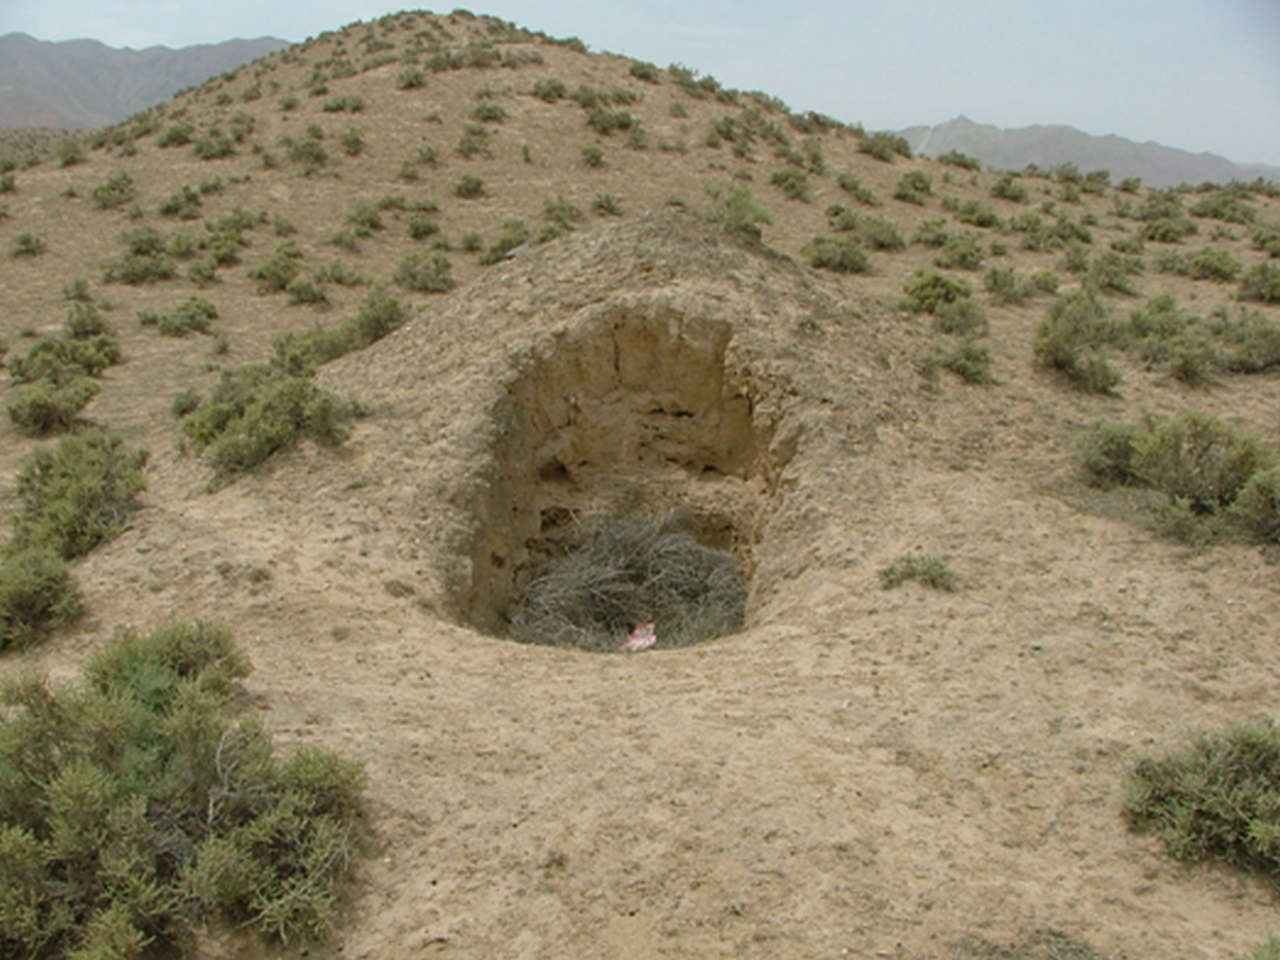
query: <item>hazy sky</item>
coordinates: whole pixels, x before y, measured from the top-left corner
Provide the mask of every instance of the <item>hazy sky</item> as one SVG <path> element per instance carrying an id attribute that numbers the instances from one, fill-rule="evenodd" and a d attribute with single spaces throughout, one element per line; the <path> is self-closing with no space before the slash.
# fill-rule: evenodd
<path id="1" fill-rule="evenodd" d="M 794 6 L 760 0 L 635 0 L 625 5 L 590 0 L 491 0 L 468 8 L 557 36 L 577 35 L 593 49 L 621 53 L 665 66 L 675 61 L 716 77 L 724 86 L 774 93 L 795 109 L 816 110 L 875 130 L 941 122 L 959 115 L 1005 127 L 1061 122 L 1094 134 L 1109 134 L 1280 166 L 1280 0 L 814 0 Z M 91 37 L 113 46 L 185 45 L 270 35 L 293 41 L 404 8 L 363 0 L 220 0 L 198 3 L 175 0 L 0 0 L 0 34 L 20 30 L 47 41 Z"/>

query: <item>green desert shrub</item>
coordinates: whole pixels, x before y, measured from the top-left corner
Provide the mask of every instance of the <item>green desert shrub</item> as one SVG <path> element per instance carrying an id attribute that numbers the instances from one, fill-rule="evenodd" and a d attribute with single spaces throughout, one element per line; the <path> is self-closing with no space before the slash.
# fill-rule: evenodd
<path id="1" fill-rule="evenodd" d="M 354 853 L 365 780 L 359 765 L 321 748 L 303 748 L 286 758 L 278 757 L 266 729 L 236 690 L 250 666 L 226 629 L 203 623 L 168 622 L 148 634 L 122 632 L 84 667 L 77 685 L 57 688 L 33 675 L 4 688 L 0 730 L 0 857 L 6 879 L 0 945 L 6 955 L 34 958 L 133 958 L 194 953 L 197 933 L 209 927 L 250 927 L 279 942 L 323 936 L 334 922 L 335 886 Z"/>
<path id="2" fill-rule="evenodd" d="M 314 271 L 308 276 L 297 275 L 285 288 L 289 303 L 294 305 L 305 304 L 327 306 L 330 302 L 324 286 L 323 273 L 319 271 Z"/>
<path id="3" fill-rule="evenodd" d="M 47 244 L 44 239 L 30 232 L 22 232 L 15 236 L 10 248 L 10 256 L 14 258 L 37 256 L 47 251 Z"/>
<path id="4" fill-rule="evenodd" d="M 883 162 L 893 162 L 895 154 L 911 159 L 912 154 L 909 144 L 903 137 L 887 132 L 876 132 L 861 138 L 857 149 Z"/>
<path id="5" fill-rule="evenodd" d="M 160 215 L 174 216 L 182 220 L 193 220 L 199 217 L 202 204 L 201 193 L 188 185 L 184 185 L 181 189 L 165 199 L 159 208 Z"/>
<path id="6" fill-rule="evenodd" d="M 1002 223 L 1001 219 L 989 205 L 975 200 L 969 200 L 956 204 L 945 205 L 953 213 L 957 221 L 983 228 L 1000 227 Z"/>
<path id="7" fill-rule="evenodd" d="M 978 159 L 955 150 L 952 150 L 947 153 L 939 156 L 938 161 L 944 164 L 957 166 L 967 170 L 976 171 L 981 170 L 981 163 Z"/>
<path id="8" fill-rule="evenodd" d="M 484 181 L 480 178 L 469 174 L 463 176 L 454 186 L 455 195 L 462 198 L 473 199 L 484 195 Z"/>
<path id="9" fill-rule="evenodd" d="M 1269 263 L 1259 263 L 1245 273 L 1240 281 L 1240 299 L 1260 301 L 1266 303 L 1280 303 L 1280 265 Z"/>
<path id="10" fill-rule="evenodd" d="M 104 183 L 94 188 L 92 194 L 95 205 L 101 209 L 114 209 L 132 201 L 137 193 L 132 177 L 127 173 L 121 172 L 112 176 Z"/>
<path id="11" fill-rule="evenodd" d="M 1191 278 L 1198 280 L 1202 279 L 1222 283 L 1228 283 L 1236 281 L 1243 271 L 1243 265 L 1227 251 L 1210 248 L 1205 248 L 1192 256 L 1188 264 Z"/>
<path id="12" fill-rule="evenodd" d="M 363 151 L 365 144 L 363 133 L 359 128 L 354 127 L 350 127 L 340 136 L 339 141 L 342 146 L 345 153 L 349 156 L 357 156 Z"/>
<path id="13" fill-rule="evenodd" d="M 146 326 L 155 326 L 159 333 L 166 336 L 184 337 L 194 332 L 209 333 L 210 322 L 218 317 L 218 311 L 215 305 L 205 297 L 191 296 L 171 312 L 142 311 L 139 315 L 140 324 Z"/>
<path id="14" fill-rule="evenodd" d="M 704 190 L 710 201 L 711 207 L 707 214 L 708 219 L 720 226 L 723 231 L 732 237 L 749 244 L 759 244 L 763 235 L 762 226 L 773 223 L 770 213 L 757 203 L 749 188 L 743 185 L 724 185 L 704 184 Z"/>
<path id="15" fill-rule="evenodd" d="M 913 242 L 932 248 L 940 248 L 945 245 L 950 235 L 947 230 L 947 223 L 945 219 L 939 218 L 921 221 L 917 226 L 912 238 Z"/>
<path id="16" fill-rule="evenodd" d="M 934 259 L 934 263 L 937 267 L 976 270 L 981 268 L 985 253 L 972 235 L 955 235 L 948 237 Z"/>
<path id="17" fill-rule="evenodd" d="M 204 452 L 220 478 L 252 468 L 279 450 L 290 448 L 304 437 L 329 446 L 340 444 L 349 434 L 349 425 L 359 408 L 316 385 L 309 377 L 287 373 L 267 365 L 251 365 L 224 371 L 210 397 L 182 420 L 183 429 L 197 450 Z"/>
<path id="18" fill-rule="evenodd" d="M 1120 375 L 1106 355 L 1105 345 L 1115 340 L 1119 334 L 1116 325 L 1096 296 L 1087 291 L 1077 291 L 1056 298 L 1037 328 L 1033 346 L 1036 362 L 1041 366 L 1062 372 L 1073 385 L 1089 392 L 1110 393 L 1119 382 Z"/>
<path id="19" fill-rule="evenodd" d="M 805 201 L 810 200 L 810 187 L 808 177 L 802 170 L 788 167 L 777 171 L 772 175 L 770 181 L 772 185 L 778 187 L 789 199 Z"/>
<path id="20" fill-rule="evenodd" d="M 1280 365 L 1280 322 L 1257 310 L 1242 309 L 1238 322 L 1228 323 L 1225 317 L 1216 332 L 1232 348 L 1223 356 L 1223 363 L 1230 370 L 1243 373 L 1258 373 Z"/>
<path id="21" fill-rule="evenodd" d="M 921 170 L 912 170 L 902 175 L 894 186 L 893 198 L 918 205 L 924 205 L 926 198 L 933 195 L 930 177 Z"/>
<path id="22" fill-rule="evenodd" d="M 1260 470 L 1252 474 L 1231 505 L 1231 513 L 1250 537 L 1263 542 L 1280 542 L 1280 469 L 1272 467 Z"/>
<path id="23" fill-rule="evenodd" d="M 607 136 L 618 130 L 627 131 L 638 125 L 638 121 L 627 111 L 611 111 L 601 106 L 597 106 L 589 110 L 586 124 L 599 133 Z"/>
<path id="24" fill-rule="evenodd" d="M 985 275 L 985 287 L 991 294 L 994 301 L 1001 304 L 1022 305 L 1039 290 L 1033 281 L 1020 279 L 1013 267 L 995 267 L 988 270 Z"/>
<path id="25" fill-rule="evenodd" d="M 142 471 L 148 456 L 145 450 L 130 451 L 119 435 L 95 426 L 61 438 L 55 447 L 38 447 L 24 459 L 14 483 L 20 506 L 14 517 L 10 549 L 44 549 L 68 560 L 84 555 L 100 543 L 118 535 L 136 505 L 136 495 L 146 486 Z"/>
<path id="26" fill-rule="evenodd" d="M 968 282 L 961 279 L 948 276 L 936 270 L 925 269 L 917 271 L 904 287 L 910 309 L 934 314 L 942 304 L 968 298 L 972 295 L 972 288 Z"/>
<path id="27" fill-rule="evenodd" d="M 998 199 L 1002 199 L 1017 203 L 1024 203 L 1028 201 L 1029 197 L 1027 189 L 1018 179 L 1011 175 L 1005 175 L 997 180 L 993 185 L 990 191 L 991 196 Z"/>
<path id="28" fill-rule="evenodd" d="M 1086 283 L 1096 289 L 1132 295 L 1138 295 L 1138 290 L 1131 277 L 1143 271 L 1143 263 L 1141 258 L 1118 253 L 1112 250 L 1106 250 L 1096 255 L 1089 266 Z"/>
<path id="29" fill-rule="evenodd" d="M 455 282 L 451 274 L 451 262 L 443 253 L 437 253 L 429 256 L 419 252 L 411 252 L 400 261 L 394 274 L 394 280 L 398 285 L 415 292 L 443 293 L 453 288 Z"/>
<path id="30" fill-rule="evenodd" d="M 174 259 L 167 251 L 164 238 L 154 227 L 142 226 L 128 232 L 122 237 L 125 247 L 125 253 L 118 259 L 108 262 L 104 269 L 104 281 L 138 285 L 171 278 L 175 271 Z"/>
<path id="31" fill-rule="evenodd" d="M 1158 757 L 1142 757 L 1125 777 L 1124 814 L 1132 827 L 1157 832 L 1170 856 L 1186 861 L 1218 861 L 1256 872 L 1272 884 L 1280 881 L 1280 848 L 1275 840 L 1280 834 L 1280 733 L 1273 719 L 1264 717 L 1229 727 L 1221 733 L 1196 735 L 1188 745 Z"/>
<path id="32" fill-rule="evenodd" d="M 78 590 L 67 565 L 56 553 L 44 548 L 17 550 L 9 548 L 0 556 L 0 650 L 26 646 L 38 640 L 50 630 L 75 621 L 81 612 Z M 13 921 L 12 905 L 0 897 L 0 916 L 6 917 L 6 924 Z M 3 851 L 4 841 L 0 839 L 0 866 L 8 860 Z M 5 945 L 5 934 L 0 931 L 0 948 Z"/>
<path id="33" fill-rule="evenodd" d="M 1076 444 L 1077 456 L 1092 485 L 1103 487 L 1141 484 L 1142 480 L 1134 465 L 1138 439 L 1143 434 L 1143 428 L 1137 425 L 1122 422 L 1100 421 L 1079 435 Z"/>
<path id="34" fill-rule="evenodd" d="M 659 516 L 641 512 L 609 514 L 574 531 L 560 556 L 536 568 L 518 603 L 512 626 L 512 637 L 523 642 L 569 646 L 604 652 L 617 649 L 637 624 L 654 622 L 659 649 L 687 646 L 740 629 L 744 620 L 747 583 L 732 556 L 699 542 L 689 524 L 679 515 Z"/>
<path id="35" fill-rule="evenodd" d="M 620 199 L 615 195 L 607 193 L 602 193 L 597 195 L 592 204 L 592 211 L 599 215 L 618 216 L 624 215 Z"/>
<path id="36" fill-rule="evenodd" d="M 561 81 L 553 78 L 536 81 L 531 91 L 532 95 L 537 97 L 548 103 L 553 103 L 567 96 L 568 92 L 567 86 Z"/>
<path id="37" fill-rule="evenodd" d="M 599 146 L 592 144 L 581 146 L 580 153 L 583 164 L 588 167 L 597 168 L 603 166 L 605 160 L 603 151 Z"/>
<path id="38" fill-rule="evenodd" d="M 74 340 L 82 341 L 101 336 L 110 336 L 112 332 L 110 326 L 101 312 L 93 303 L 74 302 L 68 311 L 64 326 L 65 335 Z"/>
<path id="39" fill-rule="evenodd" d="M 1251 236 L 1255 248 L 1266 252 L 1273 258 L 1280 257 L 1280 226 L 1264 225 L 1256 229 Z"/>
<path id="40" fill-rule="evenodd" d="M 861 204 L 868 206 L 880 206 L 881 202 L 869 188 L 862 184 L 859 178 L 849 173 L 842 173 L 837 178 L 837 182 L 841 189 L 848 193 Z"/>
<path id="41" fill-rule="evenodd" d="M 1274 457 L 1257 438 L 1237 431 L 1211 416 L 1195 411 L 1187 411 L 1154 424 L 1140 433 L 1135 442 L 1133 470 L 1146 484 L 1188 504 L 1195 513 L 1215 513 L 1232 502 L 1255 473 L 1273 467 Z"/>
<path id="42" fill-rule="evenodd" d="M 931 362 L 960 376 L 965 382 L 973 384 L 992 384 L 997 381 L 991 371 L 992 359 L 989 347 L 975 336 L 966 336 L 949 346 L 940 346 L 935 349 Z"/>
<path id="43" fill-rule="evenodd" d="M 334 327 L 313 329 L 305 332 L 285 334 L 275 338 L 272 365 L 290 375 L 309 376 L 319 366 L 347 353 L 364 348 L 402 326 L 409 318 L 409 314 L 390 291 L 382 287 L 375 287 L 363 301 L 355 314 Z"/>
<path id="44" fill-rule="evenodd" d="M 25 355 L 10 358 L 7 363 L 10 375 L 20 383 L 32 383 L 43 380 L 60 385 L 83 376 L 95 376 L 108 367 L 120 361 L 121 353 L 118 340 L 112 335 L 103 333 L 85 339 L 41 337 L 30 347 Z"/>
<path id="45" fill-rule="evenodd" d="M 908 553 L 898 558 L 878 572 L 882 588 L 892 589 L 908 581 L 915 581 L 927 587 L 952 593 L 959 587 L 959 578 L 944 559 L 932 554 Z"/>
<path id="46" fill-rule="evenodd" d="M 986 335 L 989 328 L 989 321 L 983 307 L 970 297 L 961 297 L 957 299 L 938 303 L 933 312 L 932 328 L 940 333 L 969 337 Z"/>
<path id="47" fill-rule="evenodd" d="M 1140 230 L 1140 236 L 1143 240 L 1162 243 L 1180 243 L 1187 237 L 1198 233 L 1198 228 L 1194 222 L 1185 216 L 1180 215 L 1171 217 L 1163 217 L 1145 222 Z"/>
<path id="48" fill-rule="evenodd" d="M 1207 196 L 1192 206 L 1189 211 L 1192 216 L 1210 218 L 1232 223 L 1247 224 L 1252 223 L 1256 218 L 1257 210 L 1229 192 L 1223 191 Z"/>
<path id="49" fill-rule="evenodd" d="M 68 429 L 75 423 L 79 414 L 100 391 L 99 385 L 87 377 L 77 377 L 61 383 L 46 379 L 17 389 L 7 402 L 6 409 L 9 417 L 19 431 L 28 436 L 41 436 Z"/>
<path id="50" fill-rule="evenodd" d="M 514 250 L 529 241 L 530 237 L 528 228 L 524 221 L 516 219 L 504 221 L 503 229 L 497 239 L 479 255 L 479 262 L 486 265 L 494 264 L 504 259 Z"/>
<path id="51" fill-rule="evenodd" d="M 310 176 L 325 167 L 329 159 L 328 153 L 320 139 L 312 135 L 299 140 L 292 141 L 287 144 L 287 153 L 289 161 L 301 167 L 304 176 Z"/>
<path id="52" fill-rule="evenodd" d="M 855 242 L 846 237 L 831 237 L 819 236 L 813 238 L 802 251 L 812 267 L 843 273 L 866 273 L 870 269 L 867 255 Z"/>
<path id="53" fill-rule="evenodd" d="M 279 244 L 269 257 L 248 273 L 249 277 L 255 280 L 258 293 L 276 292 L 285 290 L 290 282 L 301 272 L 301 251 L 294 240 L 285 240 Z"/>

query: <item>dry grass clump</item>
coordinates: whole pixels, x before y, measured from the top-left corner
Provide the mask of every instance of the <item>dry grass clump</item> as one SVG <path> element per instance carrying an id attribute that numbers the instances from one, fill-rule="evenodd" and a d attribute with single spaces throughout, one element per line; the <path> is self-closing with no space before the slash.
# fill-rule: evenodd
<path id="1" fill-rule="evenodd" d="M 659 648 L 682 647 L 738 630 L 744 622 L 747 582 L 732 555 L 699 543 L 682 517 L 674 513 L 662 517 L 640 511 L 609 514 L 582 528 L 563 554 L 538 569 L 524 591 L 512 627 L 512 637 L 522 642 L 578 647 L 595 651 L 615 651 L 637 623 L 655 621 Z"/>

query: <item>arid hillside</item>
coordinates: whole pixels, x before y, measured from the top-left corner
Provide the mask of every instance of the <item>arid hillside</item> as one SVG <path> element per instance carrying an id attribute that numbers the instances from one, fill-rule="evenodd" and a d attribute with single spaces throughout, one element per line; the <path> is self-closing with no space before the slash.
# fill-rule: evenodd
<path id="1" fill-rule="evenodd" d="M 280 752 L 322 747 L 363 763 L 368 783 L 360 826 L 285 898 L 311 897 L 320 874 L 346 862 L 327 940 L 269 940 L 271 913 L 211 866 L 194 888 L 233 887 L 234 922 L 181 903 L 195 930 L 171 941 L 188 954 L 212 957 L 859 957 L 1072 960 L 1264 958 L 1278 903 L 1264 852 L 1181 859 L 1135 812 L 1135 769 L 1205 733 L 1272 714 L 1280 671 L 1276 566 L 1280 536 L 1280 189 L 1265 181 L 1155 190 L 1093 170 L 988 171 L 964 155 L 913 159 L 906 143 L 678 68 L 639 63 L 462 12 L 400 14 L 325 34 L 225 75 L 118 126 L 44 148 L 33 140 L 0 155 L 0 335 L 7 347 L 0 466 L 14 532 L 0 566 L 14 582 L 52 524 L 80 610 L 4 611 L 0 676 L 70 684 L 126 629 L 146 632 L 173 618 L 224 623 L 253 667 L 228 696 L 270 730 Z M 631 608 L 601 629 L 610 650 L 651 619 L 658 642 L 641 653 L 599 652 L 555 642 L 531 608 L 536 585 L 594 529 L 630 513 L 655 517 L 685 558 L 729 558 L 741 604 L 712 639 L 678 646 L 671 616 Z M 34 513 L 30 458 L 99 426 L 148 454 L 134 505 L 122 494 L 99 529 Z M 218 740 L 207 818 L 236 791 Z"/>

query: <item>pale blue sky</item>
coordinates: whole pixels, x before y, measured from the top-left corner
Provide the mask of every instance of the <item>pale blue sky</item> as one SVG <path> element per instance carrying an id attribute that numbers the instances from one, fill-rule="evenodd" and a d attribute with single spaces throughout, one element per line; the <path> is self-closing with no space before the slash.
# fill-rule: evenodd
<path id="1" fill-rule="evenodd" d="M 713 75 L 725 86 L 762 90 L 780 97 L 794 109 L 814 109 L 876 130 L 942 122 L 960 114 L 1005 127 L 1052 122 L 1190 150 L 1215 152 L 1238 162 L 1280 163 L 1280 0 L 815 0 L 802 4 L 716 0 L 636 0 L 623 6 L 592 0 L 491 0 L 468 8 L 558 36 L 577 35 L 593 50 L 608 50 L 665 65 L 676 62 Z M 266 35 L 295 40 L 403 8 L 364 0 L 214 0 L 198 3 L 169 0 L 0 0 L 0 34 L 21 30 L 43 40 L 94 38 L 113 46 L 184 45 Z"/>

